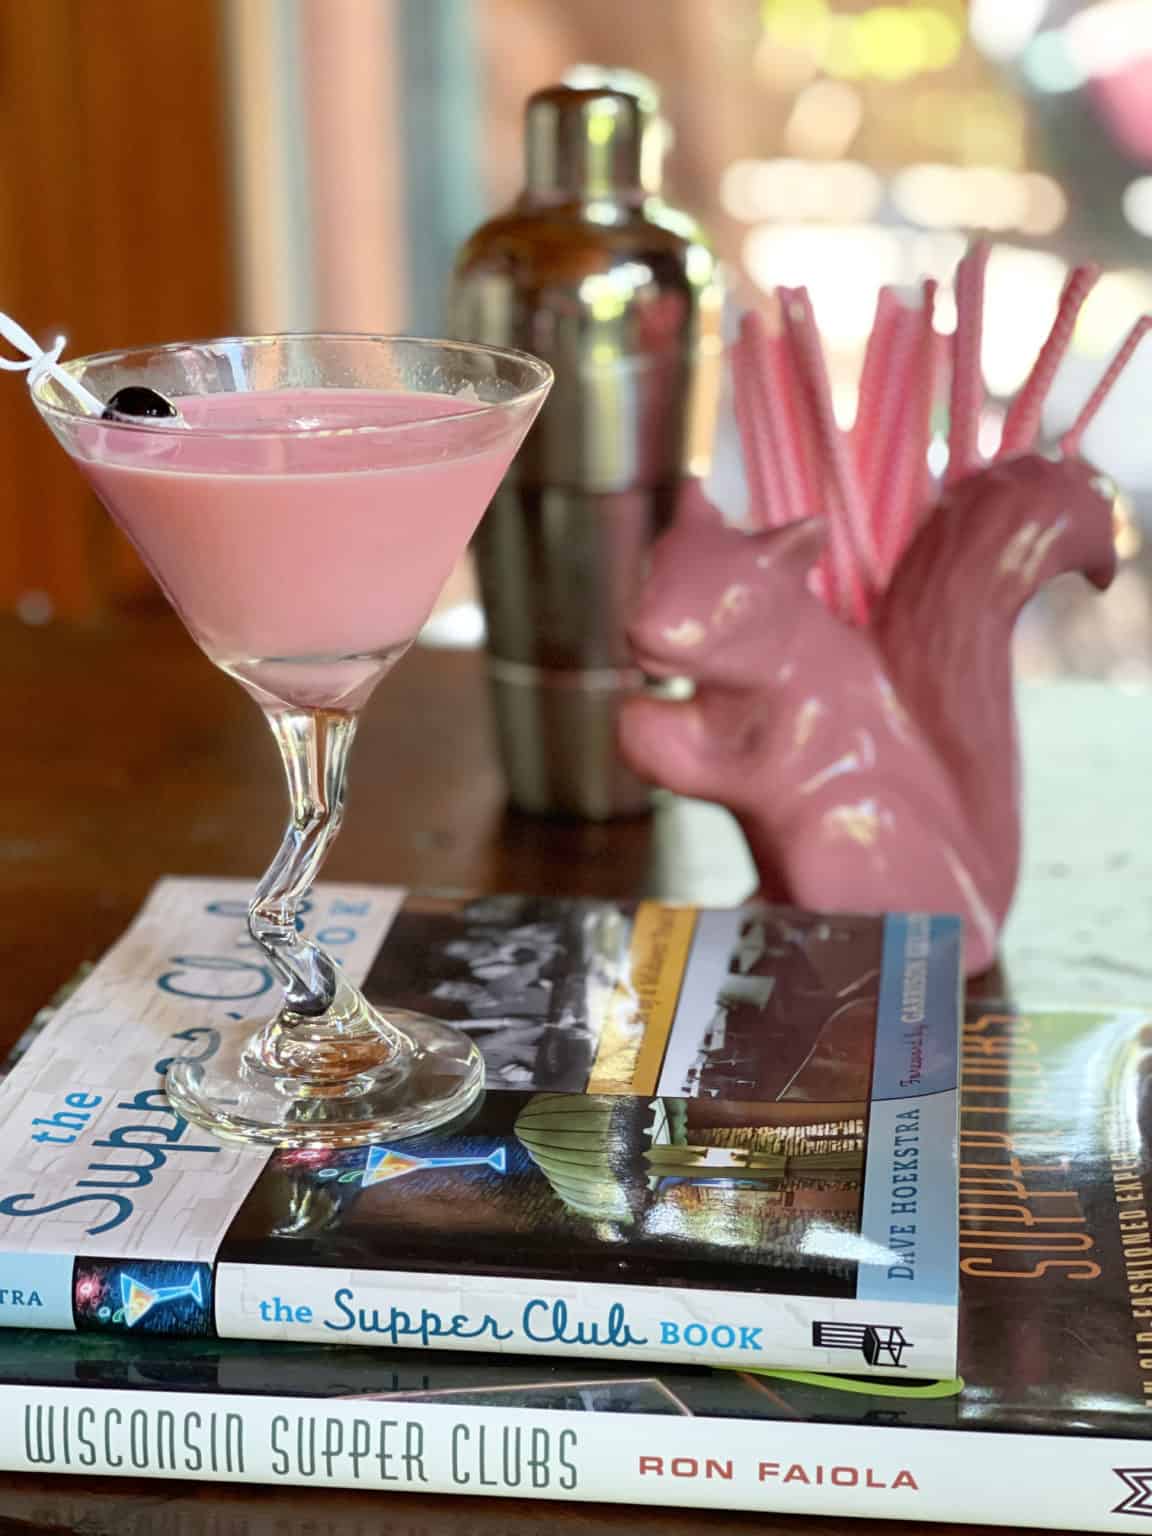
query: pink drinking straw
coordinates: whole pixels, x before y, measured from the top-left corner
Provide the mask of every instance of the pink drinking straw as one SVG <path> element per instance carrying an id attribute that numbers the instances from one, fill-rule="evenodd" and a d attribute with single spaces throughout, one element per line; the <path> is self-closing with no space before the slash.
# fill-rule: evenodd
<path id="1" fill-rule="evenodd" d="M 783 291 L 785 327 L 789 337 L 794 365 L 802 384 L 819 453 L 828 514 L 829 546 L 836 578 L 838 604 L 842 617 L 863 625 L 868 619 L 867 587 L 873 586 L 876 560 L 865 503 L 858 484 L 848 444 L 835 419 L 830 386 L 815 318 L 807 291 L 803 288 Z"/>
<path id="2" fill-rule="evenodd" d="M 847 600 L 843 551 L 838 555 L 834 548 L 836 538 L 835 507 L 828 493 L 826 460 L 820 448 L 817 428 L 792 338 L 786 311 L 788 294 L 779 289 L 777 313 L 781 332 L 775 339 L 775 353 L 778 376 L 785 381 L 782 392 L 787 402 L 786 423 L 799 463 L 806 515 L 820 517 L 828 534 L 810 581 L 811 589 L 834 615 L 845 617 Z"/>
<path id="3" fill-rule="evenodd" d="M 778 480 L 778 493 L 773 501 L 773 525 L 778 526 L 813 514 L 817 509 L 817 495 L 806 447 L 804 422 L 796 410 L 802 403 L 798 397 L 797 381 L 792 375 L 786 340 L 778 328 L 773 332 L 762 313 L 754 312 L 747 316 L 747 334 L 759 395 L 757 418 L 760 431 L 770 438 Z"/>
<path id="4" fill-rule="evenodd" d="M 739 335 L 730 352 L 734 407 L 748 487 L 748 523 L 755 528 L 771 526 L 780 508 L 780 476 L 770 435 L 765 429 L 758 362 L 753 353 L 748 322 L 750 315 L 742 317 Z"/>
<path id="5" fill-rule="evenodd" d="M 929 455 L 933 439 L 937 403 L 942 392 L 941 388 L 950 360 L 950 338 L 934 330 L 933 334 L 931 387 L 932 409 L 921 482 L 921 505 L 926 514 L 935 501 L 938 487 L 937 477 L 931 466 Z"/>
<path id="6" fill-rule="evenodd" d="M 773 311 L 774 329 L 765 323 L 759 330 L 757 339 L 763 355 L 766 375 L 773 380 L 772 401 L 779 407 L 773 420 L 781 448 L 781 463 L 789 481 L 789 522 L 800 517 L 818 516 L 828 523 L 830 513 L 822 469 L 823 462 L 807 393 L 799 369 L 785 311 L 787 293 L 777 289 Z M 839 614 L 843 606 L 840 584 L 830 548 L 832 531 L 829 526 L 829 538 L 815 568 L 813 588 L 830 611 Z"/>
<path id="7" fill-rule="evenodd" d="M 775 477 L 769 502 L 767 526 L 778 527 L 808 514 L 810 502 L 803 480 L 802 458 L 790 414 L 791 383 L 782 365 L 780 336 L 773 334 L 763 315 L 758 313 L 748 323 L 749 356 L 753 361 L 751 373 L 756 430 L 764 445 L 761 451 L 769 457 Z"/>
<path id="8" fill-rule="evenodd" d="M 989 251 L 986 241 L 978 241 L 969 250 L 958 266 L 955 282 L 957 315 L 950 396 L 949 461 L 944 483 L 952 484 L 978 466 L 978 429 L 984 401 L 981 355 L 985 277 Z"/>
<path id="9" fill-rule="evenodd" d="M 789 308 L 794 290 L 779 287 L 776 291 L 779 332 L 776 356 L 780 377 L 787 381 L 788 423 L 800 464 L 805 500 L 809 514 L 822 518 L 828 531 L 828 536 L 817 566 L 818 576 L 817 586 L 824 602 L 834 614 L 842 616 L 846 600 L 843 559 L 838 559 L 834 550 L 835 534 L 834 525 L 835 509 L 828 496 L 825 458 L 821 451 L 811 403 L 793 336 Z"/>
<path id="10" fill-rule="evenodd" d="M 886 475 L 881 482 L 878 498 L 880 517 L 876 526 L 882 584 L 886 586 L 915 530 L 919 512 L 923 507 L 939 351 L 934 319 L 937 283 L 927 279 L 922 286 L 922 306 L 916 315 L 917 333 L 903 381 L 903 398 Z"/>
<path id="11" fill-rule="evenodd" d="M 1145 334 L 1152 328 L 1152 316 L 1144 316 L 1134 325 L 1073 423 L 1060 439 L 1060 446 L 1063 453 L 1069 456 L 1079 455 L 1082 438 L 1132 357 Z"/>
<path id="12" fill-rule="evenodd" d="M 1034 446 L 1042 418 L 1043 407 L 1058 369 L 1069 347 L 1077 319 L 1086 299 L 1099 278 L 1100 270 L 1096 265 L 1083 265 L 1074 269 L 1064 286 L 1055 320 L 1025 384 L 1017 395 L 1006 416 L 997 459 L 1029 451 Z"/>
<path id="13" fill-rule="evenodd" d="M 913 371 L 920 325 L 918 312 L 899 302 L 890 319 L 890 333 L 885 372 L 872 405 L 866 429 L 873 442 L 868 473 L 863 489 L 869 512 L 874 543 L 879 547 L 884 536 L 882 532 L 888 517 L 884 488 L 890 474 L 890 465 L 899 448 L 900 422 Z"/>
<path id="14" fill-rule="evenodd" d="M 875 431 L 876 413 L 889 376 L 894 335 L 902 305 L 891 287 L 882 287 L 878 293 L 873 325 L 867 342 L 859 384 L 856 411 L 852 432 L 852 444 L 861 485 L 866 486 L 871 483 L 875 465 L 882 445 Z"/>

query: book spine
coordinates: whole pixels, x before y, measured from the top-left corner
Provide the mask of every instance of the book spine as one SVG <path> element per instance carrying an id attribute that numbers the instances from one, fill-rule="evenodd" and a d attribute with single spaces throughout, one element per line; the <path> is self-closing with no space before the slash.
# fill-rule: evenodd
<path id="1" fill-rule="evenodd" d="M 792 1368 L 844 1374 L 949 1378 L 956 1373 L 956 1313 L 953 1307 L 759 1293 L 529 1279 L 512 1276 L 452 1275 L 219 1263 L 216 1274 L 215 1321 L 220 1337 L 287 1340 L 394 1347 L 448 1348 L 492 1352 L 753 1368 Z"/>
<path id="2" fill-rule="evenodd" d="M 1013 1526 L 1091 1530 L 1145 1530 L 1152 1507 L 1152 1468 L 1132 1468 L 1147 1455 L 1146 1442 L 791 1423 L 688 1417 L 670 1407 L 667 1414 L 549 1411 L 380 1399 L 333 1400 L 29 1387 L 0 1386 L 0 1470 L 31 1471 L 416 1492 L 551 1499 L 921 1521 L 965 1521 Z"/>
<path id="3" fill-rule="evenodd" d="M 865 1302 L 890 1301 L 958 1305 L 958 1208 L 957 1195 L 960 995 L 963 976 L 961 926 L 955 918 L 905 915 L 884 918 L 885 936 L 868 1123 L 857 1297 Z"/>

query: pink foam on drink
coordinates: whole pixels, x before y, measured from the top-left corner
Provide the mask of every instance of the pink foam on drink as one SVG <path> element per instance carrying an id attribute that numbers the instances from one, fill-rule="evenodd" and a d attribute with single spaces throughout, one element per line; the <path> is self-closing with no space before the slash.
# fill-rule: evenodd
<path id="1" fill-rule="evenodd" d="M 379 659 L 394 659 L 418 632 L 507 468 L 529 420 L 523 411 L 487 410 L 477 401 L 429 393 L 302 388 L 213 394 L 177 400 L 186 428 L 146 431 L 102 422 L 84 423 L 74 439 L 76 454 L 109 512 L 131 539 L 199 644 L 218 664 L 282 702 L 327 707 L 351 701 L 350 684 L 380 675 Z"/>

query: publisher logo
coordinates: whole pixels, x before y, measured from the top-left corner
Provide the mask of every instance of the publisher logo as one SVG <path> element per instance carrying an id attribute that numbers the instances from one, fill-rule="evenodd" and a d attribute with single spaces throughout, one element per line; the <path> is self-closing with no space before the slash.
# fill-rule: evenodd
<path id="1" fill-rule="evenodd" d="M 870 1325 L 835 1322 L 813 1322 L 812 1345 L 817 1348 L 859 1351 L 870 1366 L 886 1366 L 904 1369 L 903 1356 L 906 1351 L 914 1347 L 899 1325 Z"/>
<path id="2" fill-rule="evenodd" d="M 1111 1511 L 1117 1515 L 1125 1514 L 1152 1518 L 1152 1467 L 1131 1469 L 1113 1469 L 1116 1476 L 1122 1480 L 1129 1490 L 1128 1496 Z"/>

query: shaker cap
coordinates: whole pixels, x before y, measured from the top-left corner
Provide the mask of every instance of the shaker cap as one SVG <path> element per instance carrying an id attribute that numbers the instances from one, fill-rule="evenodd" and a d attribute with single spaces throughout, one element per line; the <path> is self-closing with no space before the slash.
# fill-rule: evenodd
<path id="1" fill-rule="evenodd" d="M 526 194 L 534 200 L 559 202 L 600 198 L 641 198 L 654 191 L 644 145 L 645 137 L 655 117 L 651 105 L 622 90 L 602 87 L 582 88 L 556 84 L 534 94 L 527 103 L 525 120 Z"/>

